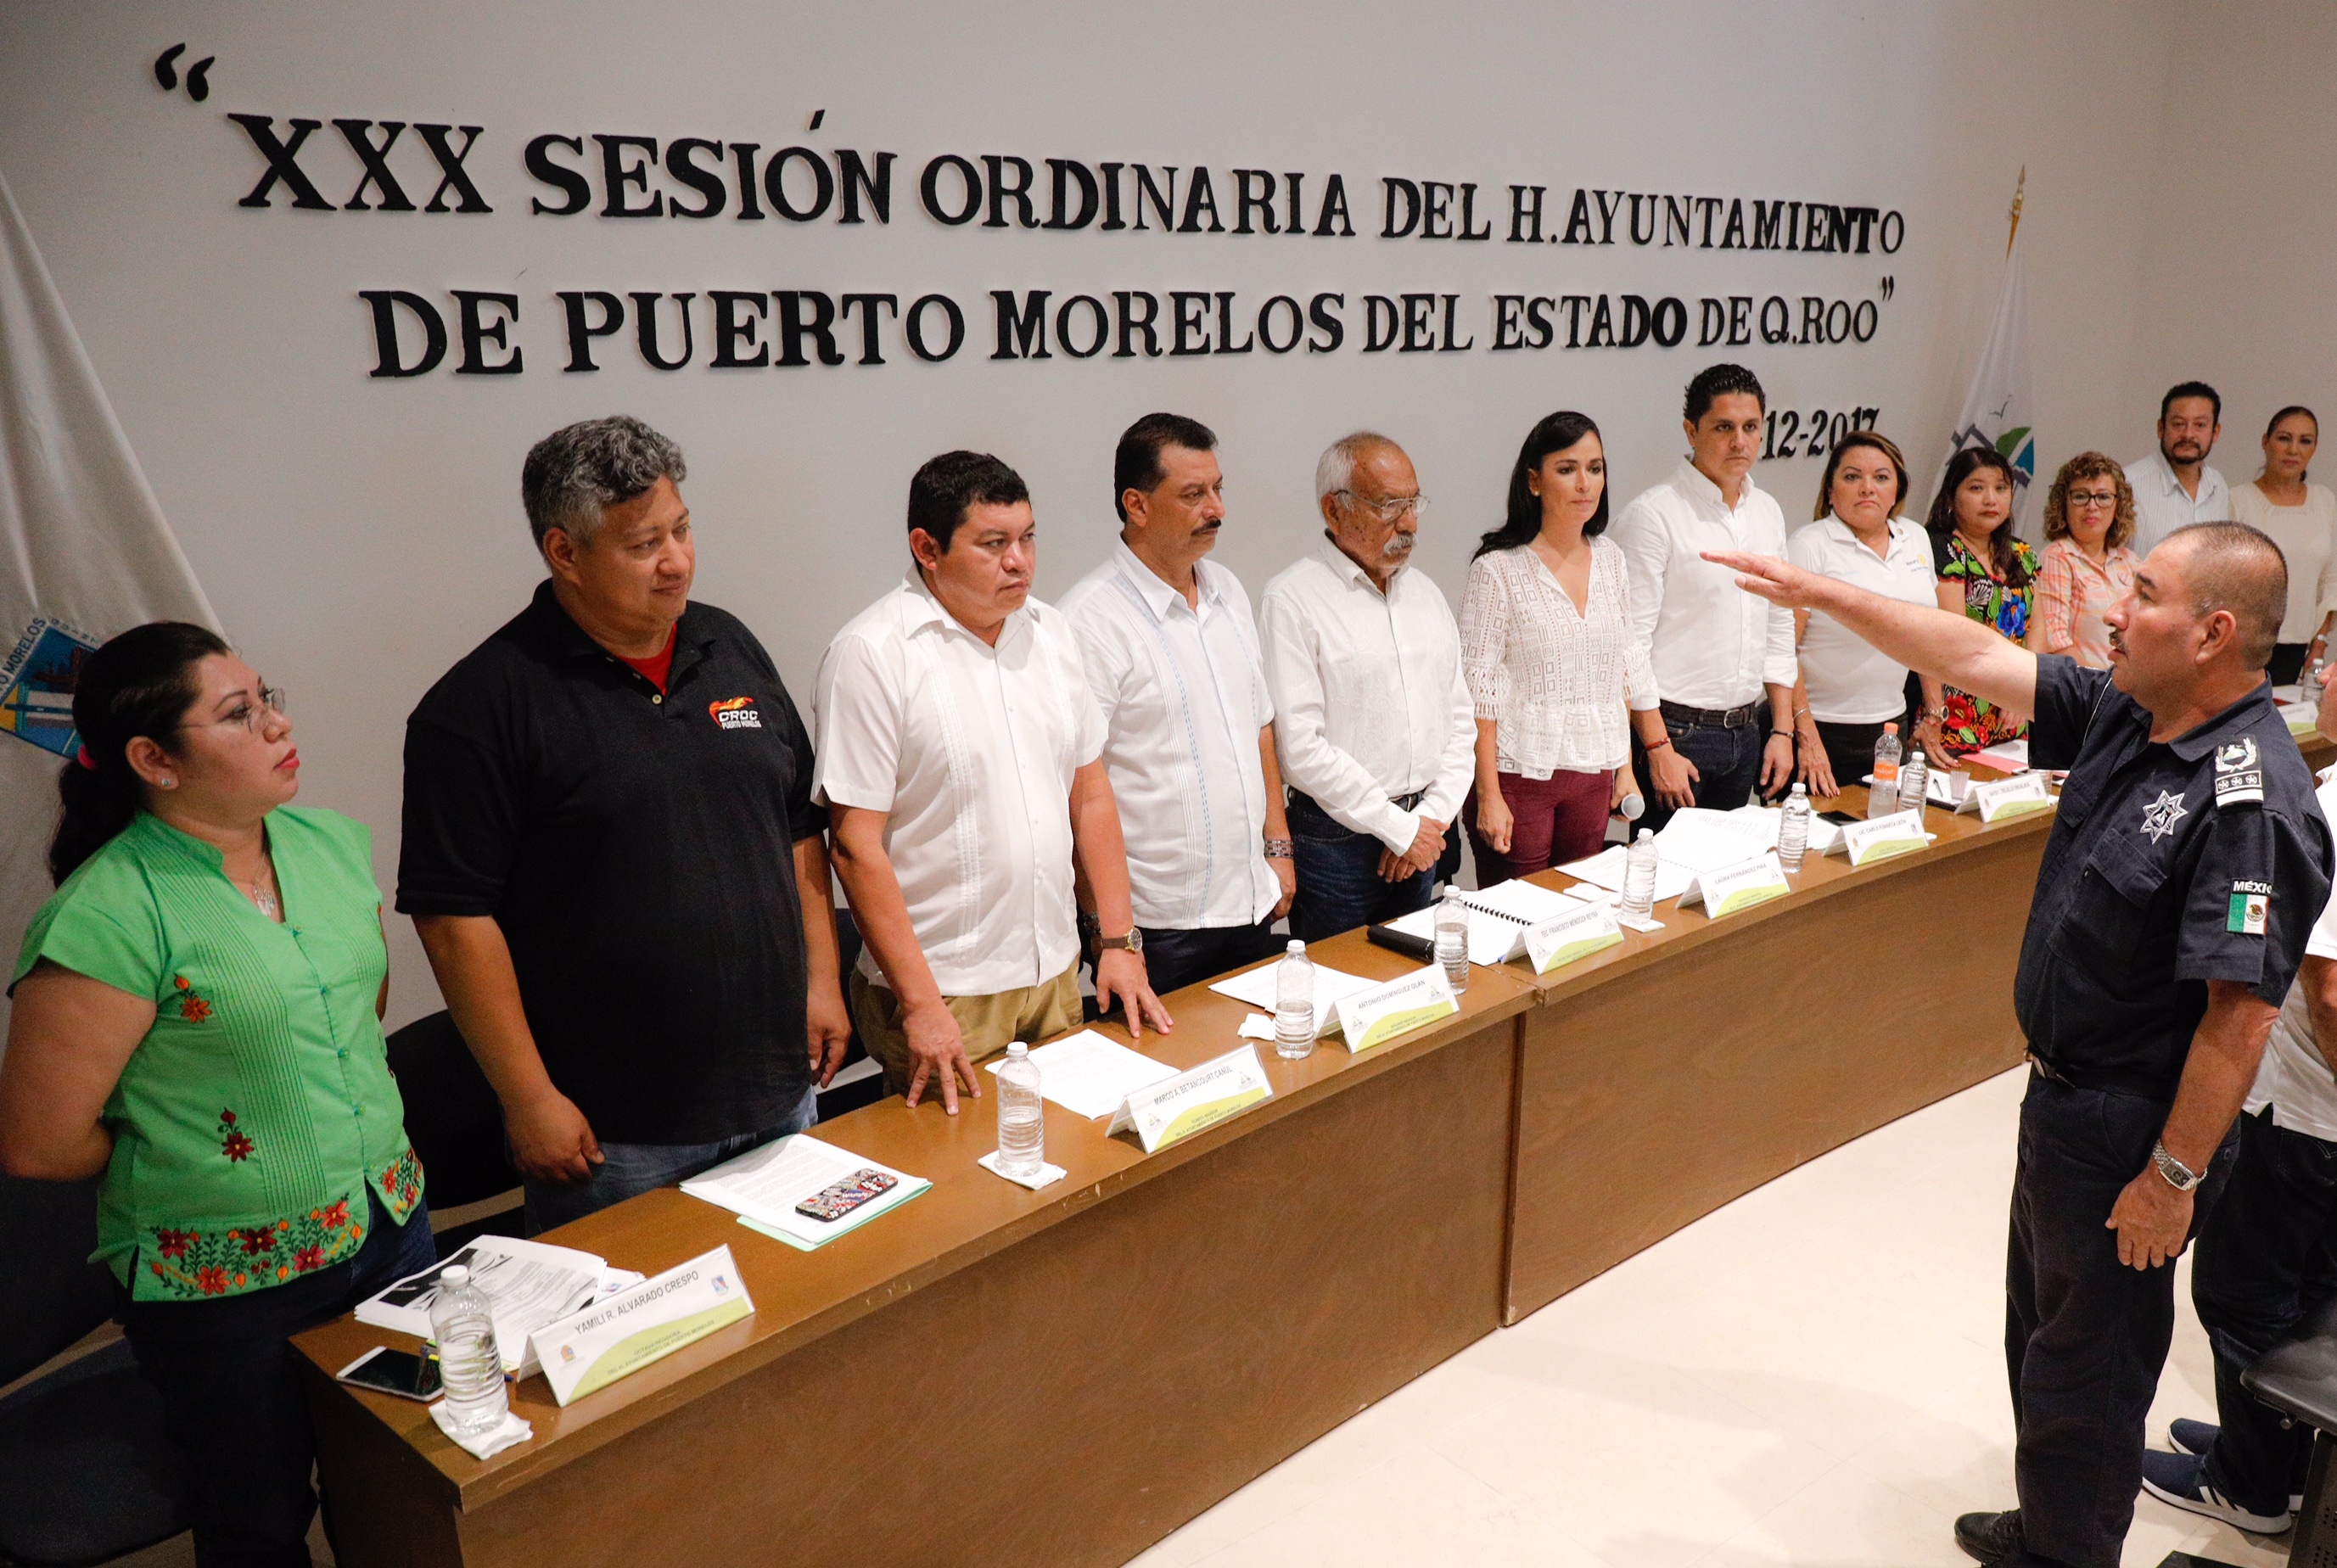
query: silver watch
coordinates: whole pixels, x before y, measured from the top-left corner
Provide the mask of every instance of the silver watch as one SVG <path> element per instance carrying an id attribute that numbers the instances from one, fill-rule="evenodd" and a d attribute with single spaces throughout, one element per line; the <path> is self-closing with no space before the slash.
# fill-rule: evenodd
<path id="1" fill-rule="evenodd" d="M 2179 1193 L 2191 1193 L 2205 1180 L 2205 1172 L 2195 1173 L 2173 1156 L 2161 1141 L 2154 1144 L 2153 1162 L 2160 1175 Z"/>

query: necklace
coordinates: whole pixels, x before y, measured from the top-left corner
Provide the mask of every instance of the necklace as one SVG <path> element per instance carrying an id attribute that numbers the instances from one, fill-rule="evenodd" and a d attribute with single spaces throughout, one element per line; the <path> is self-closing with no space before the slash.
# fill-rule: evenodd
<path id="1" fill-rule="evenodd" d="M 249 896 L 259 912 L 270 920 L 280 920 L 280 905 L 275 891 L 262 881 L 257 879 L 250 884 Z"/>

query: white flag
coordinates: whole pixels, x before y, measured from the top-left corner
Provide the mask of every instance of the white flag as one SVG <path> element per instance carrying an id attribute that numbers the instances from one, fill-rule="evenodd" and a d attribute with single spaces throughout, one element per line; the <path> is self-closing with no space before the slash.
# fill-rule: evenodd
<path id="1" fill-rule="evenodd" d="M 2015 473 L 2014 527 L 2025 536 L 2025 503 L 2034 478 L 2036 457 L 2025 286 L 2016 231 L 2008 253 L 2001 291 L 1987 344 L 1949 444 L 1948 461 L 1965 447 L 1987 445 L 2009 460 Z"/>
<path id="2" fill-rule="evenodd" d="M 144 479 L 4 179 L 0 179 L 0 946 L 11 974 L 24 929 L 51 890 L 44 860 L 58 810 L 57 771 L 79 750 L 70 705 L 80 662 L 103 639 L 149 619 L 182 619 L 217 628 L 218 622 Z M 0 1041 L 4 1041 L 9 1005 L 0 998 Z"/>

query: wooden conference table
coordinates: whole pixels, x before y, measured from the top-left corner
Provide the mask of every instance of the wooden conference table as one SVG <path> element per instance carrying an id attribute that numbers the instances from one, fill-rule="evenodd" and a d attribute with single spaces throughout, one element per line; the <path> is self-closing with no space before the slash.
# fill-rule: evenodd
<path id="1" fill-rule="evenodd" d="M 1301 1446 L 1471 1343 L 1780 1173 L 2019 1061 L 2009 982 L 2049 814 L 1985 826 L 1932 809 L 1930 849 L 1855 871 L 1837 857 L 1806 861 L 1793 894 L 1718 921 L 1664 905 L 1663 927 L 1540 979 L 1521 964 L 1474 970 L 1460 1015 L 1359 1057 L 1331 1042 L 1295 1064 L 1260 1048 L 1276 1093 L 1269 1102 L 1154 1155 L 1049 1104 L 1047 1152 L 1068 1178 L 1032 1193 L 974 1165 L 996 1143 L 992 1094 L 955 1116 L 893 1098 L 821 1125 L 819 1137 L 933 1181 L 920 1198 L 808 1255 L 748 1230 L 729 1213 L 667 1189 L 560 1230 L 552 1238 L 651 1274 L 728 1242 L 756 1304 L 755 1315 L 562 1410 L 538 1377 L 514 1388 L 533 1438 L 480 1463 L 439 1434 L 422 1406 L 350 1389 L 329 1376 L 372 1345 L 406 1339 L 343 1319 L 298 1339 L 343 1565 L 801 1563 L 1120 1564 Z M 1233 1048 L 1245 1007 L 1197 986 L 1169 999 L 1178 1027 L 1140 1045 L 1172 1066 L 1194 1066 Z M 1319 962 L 1374 979 L 1415 966 L 1352 933 L 1312 947 Z"/>

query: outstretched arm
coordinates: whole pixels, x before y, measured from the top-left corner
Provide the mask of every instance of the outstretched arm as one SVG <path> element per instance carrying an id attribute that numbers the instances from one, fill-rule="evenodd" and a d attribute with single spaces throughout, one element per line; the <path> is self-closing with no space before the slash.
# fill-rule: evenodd
<path id="1" fill-rule="evenodd" d="M 2002 707 L 2026 714 L 2035 711 L 2037 656 L 1961 614 L 1902 602 L 1794 567 L 1773 558 L 1733 552 L 1705 552 L 1703 558 L 1738 572 L 1737 584 L 1746 591 L 1791 609 L 1821 610 L 1893 659 L 1928 677 L 1936 677 Z"/>

